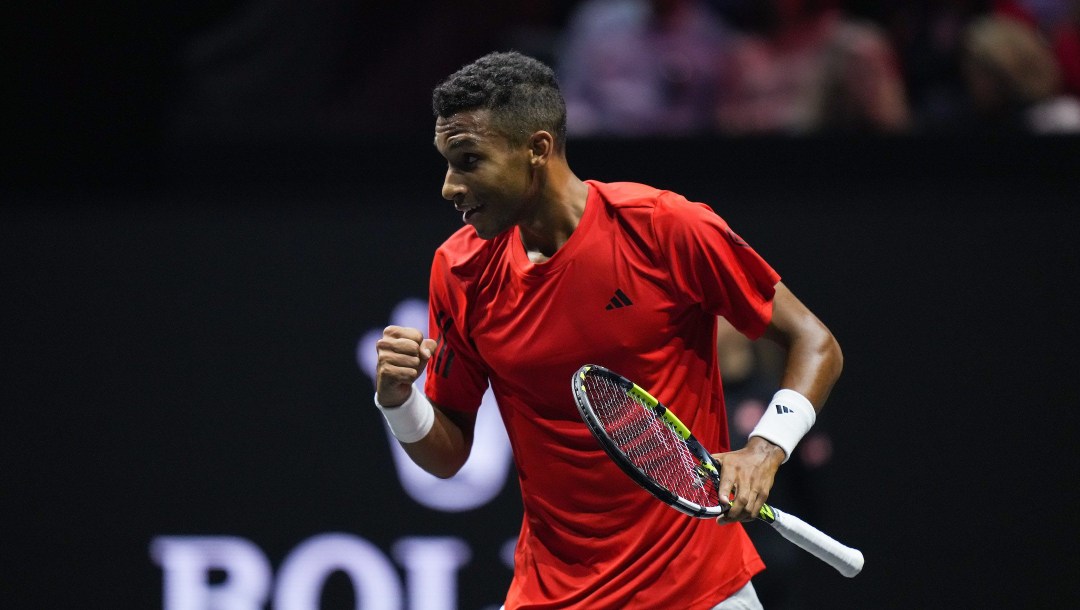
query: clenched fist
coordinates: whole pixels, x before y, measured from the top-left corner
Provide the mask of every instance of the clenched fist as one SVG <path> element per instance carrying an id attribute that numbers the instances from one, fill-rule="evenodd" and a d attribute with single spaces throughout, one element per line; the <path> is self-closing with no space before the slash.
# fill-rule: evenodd
<path id="1" fill-rule="evenodd" d="M 379 404 L 385 407 L 393 407 L 401 404 L 409 397 L 412 383 L 417 380 L 436 348 L 436 342 L 431 339 L 425 339 L 423 333 L 417 329 L 397 326 L 388 326 L 383 333 L 383 337 L 376 342 L 378 357 L 376 372 L 376 390 Z"/>

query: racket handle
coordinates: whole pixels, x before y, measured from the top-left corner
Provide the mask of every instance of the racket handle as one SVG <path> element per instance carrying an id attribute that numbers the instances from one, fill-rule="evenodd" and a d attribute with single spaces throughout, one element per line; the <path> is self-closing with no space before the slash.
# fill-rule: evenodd
<path id="1" fill-rule="evenodd" d="M 864 563 L 864 557 L 861 551 L 844 545 L 793 515 L 782 512 L 771 506 L 776 519 L 770 524 L 786 539 L 833 567 L 844 576 L 850 578 L 860 573 Z"/>

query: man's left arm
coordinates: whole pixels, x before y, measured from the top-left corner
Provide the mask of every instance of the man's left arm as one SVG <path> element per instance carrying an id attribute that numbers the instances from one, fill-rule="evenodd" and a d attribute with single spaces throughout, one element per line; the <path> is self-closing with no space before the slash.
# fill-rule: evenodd
<path id="1" fill-rule="evenodd" d="M 829 329 L 781 282 L 776 284 L 771 321 L 763 335 L 786 349 L 786 362 L 780 384 L 781 389 L 776 396 L 744 448 L 715 456 L 722 465 L 720 489 L 734 492 L 730 510 L 718 521 L 722 523 L 754 519 L 767 499 L 780 465 L 790 457 L 789 453 L 817 417 L 842 369 L 843 356 L 839 345 Z"/>

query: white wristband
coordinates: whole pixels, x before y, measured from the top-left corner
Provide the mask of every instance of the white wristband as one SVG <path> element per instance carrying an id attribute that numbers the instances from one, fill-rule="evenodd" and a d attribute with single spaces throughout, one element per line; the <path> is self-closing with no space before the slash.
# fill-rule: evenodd
<path id="1" fill-rule="evenodd" d="M 403 443 L 414 443 L 425 437 L 434 425 L 435 417 L 434 408 L 421 390 L 413 384 L 410 395 L 399 407 L 384 407 L 379 403 L 377 393 L 375 397 L 375 404 L 382 413 L 395 437 Z"/>
<path id="2" fill-rule="evenodd" d="M 781 447 L 786 455 L 784 462 L 790 459 L 795 447 L 816 421 L 816 411 L 808 399 L 799 392 L 789 389 L 780 389 L 774 396 L 768 407 L 749 437 L 759 436 Z"/>

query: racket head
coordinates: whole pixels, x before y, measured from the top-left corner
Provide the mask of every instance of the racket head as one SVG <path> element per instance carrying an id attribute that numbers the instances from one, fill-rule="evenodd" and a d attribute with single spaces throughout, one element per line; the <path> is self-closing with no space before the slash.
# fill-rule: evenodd
<path id="1" fill-rule="evenodd" d="M 573 395 L 580 414 L 590 431 L 613 461 L 634 481 L 657 498 L 683 513 L 700 518 L 716 518 L 728 509 L 719 502 L 719 469 L 711 456 L 677 417 L 664 405 L 630 380 L 602 366 L 587 364 L 579 369 L 572 378 Z"/>

